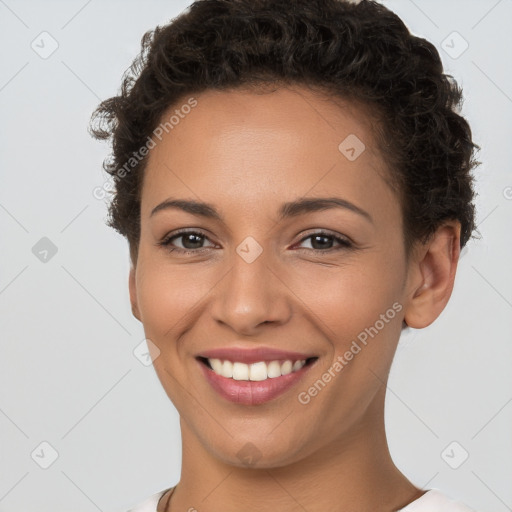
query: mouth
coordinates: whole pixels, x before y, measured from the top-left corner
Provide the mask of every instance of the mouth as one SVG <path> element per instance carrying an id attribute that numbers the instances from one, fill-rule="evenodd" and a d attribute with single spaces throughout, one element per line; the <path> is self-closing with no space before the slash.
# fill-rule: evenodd
<path id="1" fill-rule="evenodd" d="M 203 375 L 215 391 L 223 398 L 232 403 L 243 405 L 258 405 L 268 402 L 289 391 L 303 379 L 305 375 L 315 364 L 318 359 L 316 356 L 303 359 L 269 360 L 257 361 L 249 364 L 238 361 L 232 361 L 228 359 L 212 358 L 197 355 L 196 359 Z"/>
<path id="2" fill-rule="evenodd" d="M 212 371 L 217 375 L 225 378 L 229 378 L 240 381 L 263 381 L 269 379 L 276 378 L 296 372 L 306 366 L 310 365 L 316 361 L 319 357 L 311 357 L 304 359 L 290 360 L 278 360 L 260 361 L 249 364 L 237 361 L 232 361 L 227 359 L 223 360 L 218 358 L 210 358 L 199 356 L 196 359 Z"/>

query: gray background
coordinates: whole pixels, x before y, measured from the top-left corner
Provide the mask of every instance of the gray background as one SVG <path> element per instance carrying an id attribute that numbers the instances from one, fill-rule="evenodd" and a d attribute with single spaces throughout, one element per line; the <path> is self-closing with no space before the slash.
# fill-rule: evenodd
<path id="1" fill-rule="evenodd" d="M 0 333 L 0 511 L 121 511 L 178 481 L 181 456 L 178 417 L 150 365 L 146 367 L 132 352 L 145 340 L 141 324 L 131 315 L 127 284 L 129 264 L 127 243 L 105 224 L 106 202 L 93 197 L 93 190 L 107 181 L 100 165 L 110 148 L 91 139 L 86 130 L 90 115 L 99 101 L 117 93 L 122 75 L 139 50 L 140 39 L 145 31 L 168 21 L 184 9 L 190 1 L 46 1 L 0 0 L 0 41 L 2 49 L 0 76 L 0 168 L 2 184 L 0 191 Z M 401 339 L 389 383 L 386 417 L 391 452 L 397 464 L 419 487 L 438 488 L 482 512 L 512 510 L 512 287 L 510 221 L 512 206 L 511 142 L 512 74 L 510 63 L 512 0 L 466 1 L 393 0 L 383 2 L 398 13 L 413 32 L 436 43 L 448 71 L 461 83 L 465 93 L 464 112 L 472 126 L 482 164 L 477 171 L 479 240 L 472 240 L 462 255 L 452 299 L 440 318 L 429 328 L 411 332 Z M 59 47 L 48 57 L 49 52 L 55 39 Z"/>

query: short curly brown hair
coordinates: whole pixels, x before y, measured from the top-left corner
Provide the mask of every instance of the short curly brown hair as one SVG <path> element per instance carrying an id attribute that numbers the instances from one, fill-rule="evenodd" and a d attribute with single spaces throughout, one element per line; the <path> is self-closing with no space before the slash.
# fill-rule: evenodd
<path id="1" fill-rule="evenodd" d="M 430 42 L 412 35 L 398 16 L 375 1 L 363 0 L 357 4 L 344 0 L 198 0 L 167 24 L 146 32 L 141 41 L 141 51 L 124 75 L 119 95 L 105 100 L 92 113 L 90 131 L 97 140 L 112 139 L 112 156 L 104 161 L 103 168 L 113 177 L 114 195 L 109 207 L 108 224 L 128 239 L 132 261 L 136 263 L 140 233 L 140 203 L 143 172 L 148 156 L 133 159 L 160 123 L 164 113 L 184 97 L 210 89 L 225 90 L 241 87 L 262 87 L 266 84 L 292 84 L 313 86 L 327 94 L 363 103 L 379 115 L 378 140 L 400 198 L 404 222 L 404 242 L 407 254 L 414 241 L 426 241 L 444 221 L 456 219 L 461 223 L 461 249 L 475 230 L 474 191 L 471 169 L 477 165 L 473 155 L 478 146 L 473 143 L 469 123 L 459 114 L 463 92 L 451 75 L 444 74 L 439 54 Z"/>

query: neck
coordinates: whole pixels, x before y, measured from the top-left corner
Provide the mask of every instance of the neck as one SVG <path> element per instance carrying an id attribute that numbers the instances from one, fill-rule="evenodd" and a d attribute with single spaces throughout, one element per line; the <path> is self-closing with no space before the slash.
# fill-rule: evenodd
<path id="1" fill-rule="evenodd" d="M 165 511 L 192 510 L 215 512 L 233 512 L 241 510 L 250 510 L 291 512 L 300 509 L 311 512 L 329 510 L 333 511 L 356 510 L 360 512 L 377 510 L 396 511 L 420 497 L 424 492 L 414 486 L 395 466 L 390 455 L 385 434 L 384 421 L 384 388 L 376 396 L 363 418 L 347 432 L 327 443 L 311 454 L 293 463 L 277 467 L 258 468 L 229 465 L 212 456 L 203 446 L 185 423 L 181 420 L 183 451 L 181 478 Z"/>

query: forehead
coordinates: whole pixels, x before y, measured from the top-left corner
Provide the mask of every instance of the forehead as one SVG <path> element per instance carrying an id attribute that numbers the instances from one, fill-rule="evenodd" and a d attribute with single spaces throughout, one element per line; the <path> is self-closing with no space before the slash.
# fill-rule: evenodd
<path id="1" fill-rule="evenodd" d="M 387 170 L 374 140 L 371 119 L 360 105 L 301 87 L 284 87 L 268 92 L 239 89 L 228 91 L 209 90 L 194 96 L 195 104 L 194 108 L 182 107 L 191 103 L 185 96 L 162 116 L 162 124 L 174 116 L 159 140 L 154 138 L 156 145 L 151 151 L 144 179 L 142 208 L 145 216 L 158 200 L 163 201 L 167 195 L 196 196 L 216 200 L 239 198 L 245 205 L 262 204 L 266 198 L 292 199 L 299 195 L 312 195 L 348 191 L 356 201 L 365 195 L 369 198 L 382 199 L 382 187 L 387 187 L 384 180 Z"/>
<path id="2" fill-rule="evenodd" d="M 250 138 L 255 136 L 257 131 L 261 140 L 267 132 L 270 138 L 277 132 L 283 136 L 290 134 L 296 140 L 306 136 L 313 142 L 320 144 L 320 150 L 328 145 L 337 147 L 340 137 L 357 133 L 366 143 L 367 149 L 372 151 L 374 147 L 372 128 L 374 120 L 369 117 L 371 109 L 359 102 L 340 98 L 321 91 L 297 86 L 283 86 L 276 89 L 240 88 L 225 91 L 207 90 L 193 97 L 197 105 L 192 109 L 187 106 L 192 98 L 184 96 L 166 111 L 161 120 L 161 126 L 172 117 L 174 125 L 166 130 L 166 133 L 172 132 L 176 142 L 186 137 L 188 142 L 194 141 L 201 143 L 205 137 L 212 138 L 224 136 L 229 131 L 238 132 L 239 136 L 245 135 Z M 306 149 L 313 150 L 313 145 L 309 144 Z M 186 113 L 176 117 L 182 110 Z"/>

